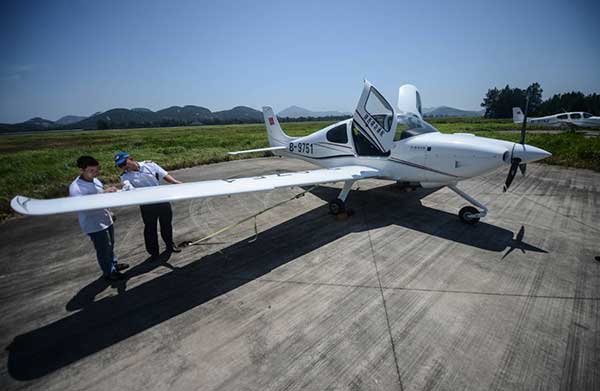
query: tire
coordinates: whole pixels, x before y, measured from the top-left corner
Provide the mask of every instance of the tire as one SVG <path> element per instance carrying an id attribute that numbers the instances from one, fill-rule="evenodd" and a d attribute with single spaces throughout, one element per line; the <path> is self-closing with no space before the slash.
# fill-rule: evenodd
<path id="1" fill-rule="evenodd" d="M 479 221 L 479 217 L 475 218 L 470 218 L 466 216 L 470 214 L 476 214 L 480 212 L 475 208 L 471 206 L 467 206 L 460 209 L 460 210 L 458 215 L 461 221 L 465 223 L 473 225 Z"/>
<path id="2" fill-rule="evenodd" d="M 345 202 L 339 199 L 335 199 L 329 203 L 329 208 L 330 212 L 334 215 L 337 215 L 345 212 Z"/>

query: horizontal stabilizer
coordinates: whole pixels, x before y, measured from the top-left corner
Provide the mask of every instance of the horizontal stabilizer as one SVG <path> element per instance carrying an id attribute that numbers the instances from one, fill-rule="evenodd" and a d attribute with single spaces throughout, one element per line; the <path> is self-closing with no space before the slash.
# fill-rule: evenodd
<path id="1" fill-rule="evenodd" d="M 230 152 L 227 153 L 230 155 L 234 155 L 252 153 L 269 151 L 284 150 L 288 148 L 284 146 L 278 146 L 276 147 L 271 147 L 255 149 L 238 151 Z"/>

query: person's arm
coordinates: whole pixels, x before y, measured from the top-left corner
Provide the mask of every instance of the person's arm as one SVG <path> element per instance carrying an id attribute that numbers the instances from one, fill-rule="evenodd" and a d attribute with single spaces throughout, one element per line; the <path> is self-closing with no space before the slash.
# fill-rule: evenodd
<path id="1" fill-rule="evenodd" d="M 179 184 L 184 183 L 174 178 L 172 175 L 168 174 L 163 177 L 163 179 L 167 182 L 168 182 L 172 184 Z"/>
<path id="2" fill-rule="evenodd" d="M 167 182 L 173 184 L 181 184 L 182 182 L 176 179 L 165 170 L 159 165 L 155 163 L 150 163 L 154 165 L 154 168 L 157 175 L 157 179 L 163 179 Z"/>
<path id="3" fill-rule="evenodd" d="M 74 183 L 72 183 L 69 187 L 69 196 L 72 197 L 80 196 L 82 195 L 80 190 L 78 186 Z"/>

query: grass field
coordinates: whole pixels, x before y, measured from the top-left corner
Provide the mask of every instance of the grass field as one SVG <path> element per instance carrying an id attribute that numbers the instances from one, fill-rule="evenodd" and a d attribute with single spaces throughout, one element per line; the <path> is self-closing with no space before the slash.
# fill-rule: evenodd
<path id="1" fill-rule="evenodd" d="M 227 155 L 228 151 L 258 148 L 268 146 L 264 124 L 233 125 L 94 131 L 15 136 L 0 136 L 0 221 L 11 214 L 10 199 L 17 194 L 40 198 L 67 196 L 68 184 L 79 174 L 75 162 L 76 158 L 83 154 L 93 155 L 102 163 L 100 180 L 106 183 L 117 182 L 119 173 L 111 162 L 115 152 L 125 150 L 141 160 L 155 160 L 168 170 L 242 158 L 261 156 L 256 154 L 239 157 Z M 552 157 L 543 162 L 550 164 L 556 164 L 600 171 L 600 137 L 588 138 L 572 132 L 557 135 L 541 134 L 529 134 L 526 142 L 554 153 Z M 469 132 L 488 137 L 517 141 L 520 135 L 513 133 L 502 133 L 499 131 L 515 129 L 515 125 L 508 121 L 497 121 L 480 119 L 456 120 L 431 120 L 442 133 Z M 305 122 L 301 123 L 286 123 L 282 125 L 287 133 L 294 136 L 306 135 L 329 124 L 328 122 Z"/>

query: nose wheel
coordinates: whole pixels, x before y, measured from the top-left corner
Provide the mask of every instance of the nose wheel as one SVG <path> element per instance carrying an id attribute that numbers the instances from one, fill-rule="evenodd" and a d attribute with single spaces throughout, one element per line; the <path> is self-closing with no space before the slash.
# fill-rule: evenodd
<path id="1" fill-rule="evenodd" d="M 473 225 L 474 224 L 478 222 L 480 218 L 475 216 L 479 216 L 479 211 L 475 208 L 471 206 L 466 206 L 462 208 L 461 208 L 458 215 L 461 221 L 465 223 Z"/>
<path id="2" fill-rule="evenodd" d="M 482 218 L 486 216 L 488 209 L 483 205 L 458 188 L 454 185 L 448 185 L 448 188 L 455 192 L 455 193 L 479 208 L 479 209 L 472 206 L 466 206 L 460 209 L 458 216 L 462 222 L 472 225 L 476 223 Z"/>

